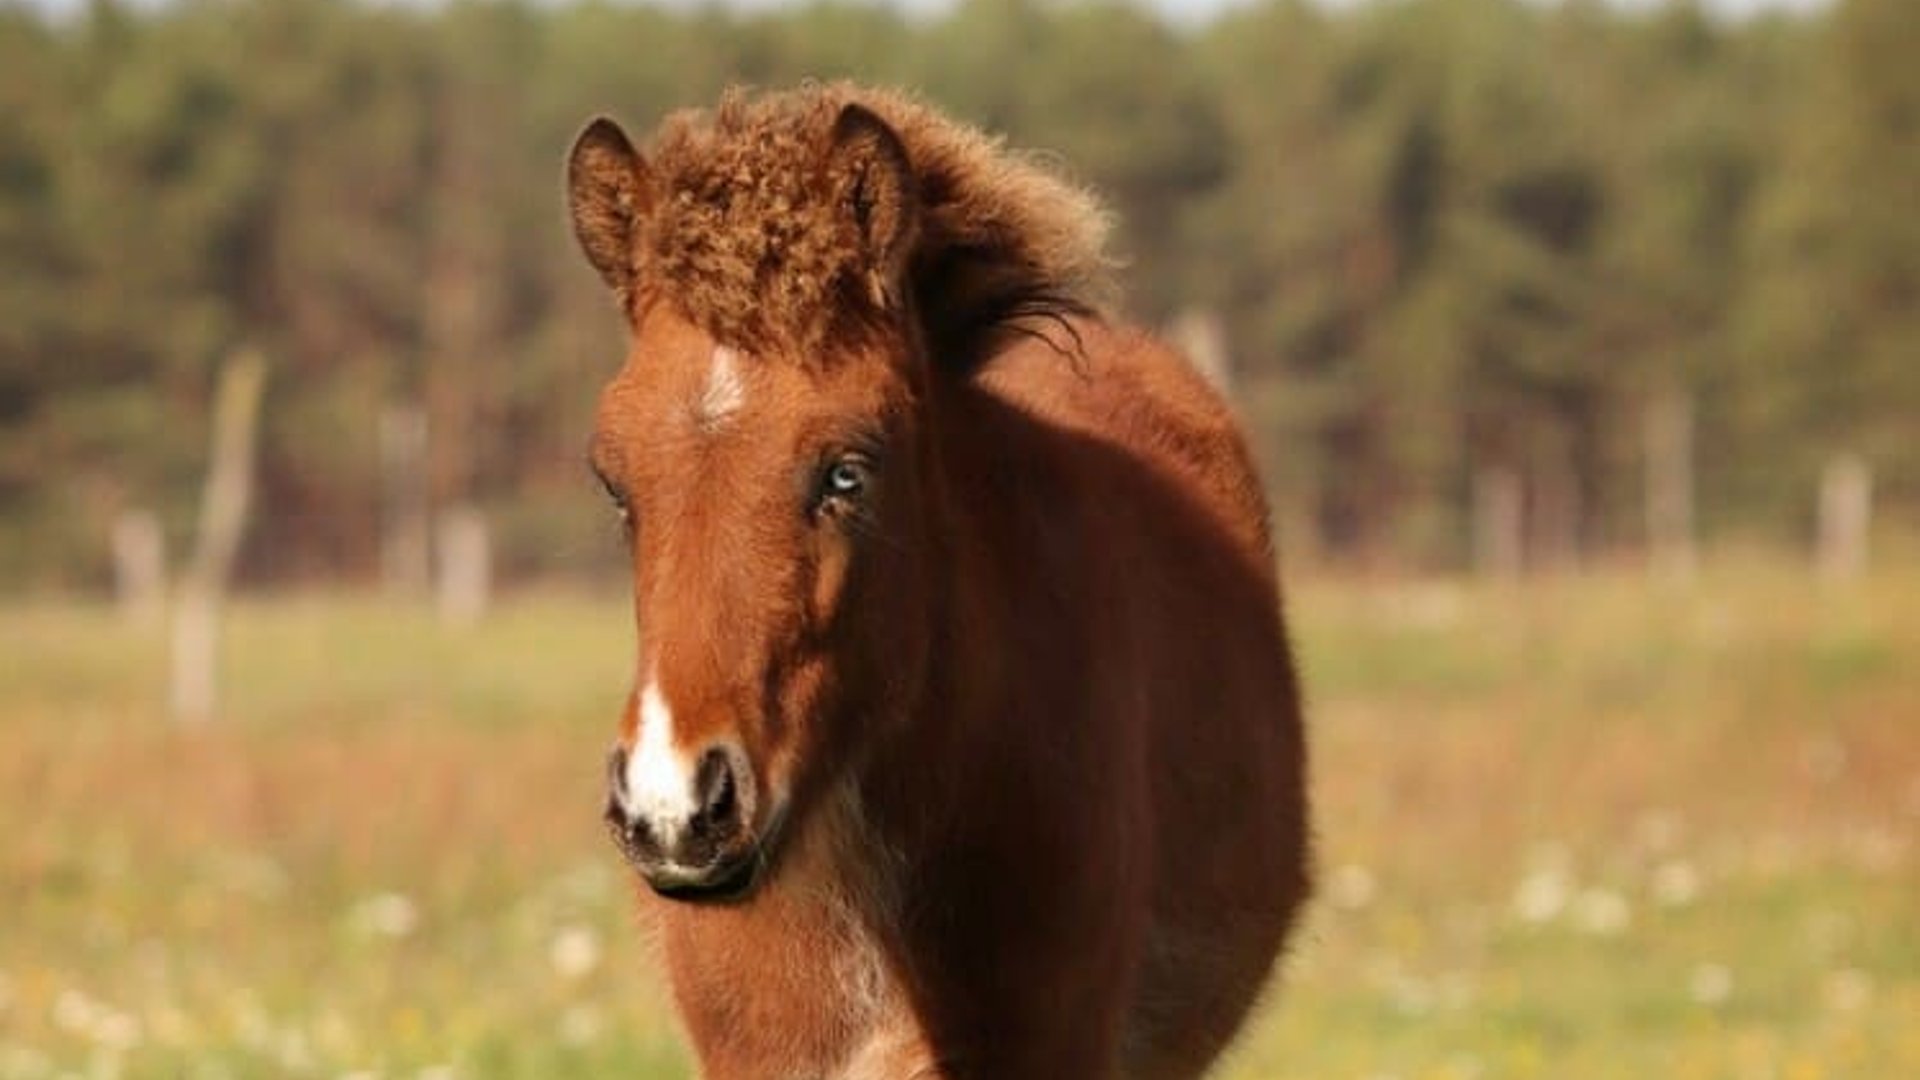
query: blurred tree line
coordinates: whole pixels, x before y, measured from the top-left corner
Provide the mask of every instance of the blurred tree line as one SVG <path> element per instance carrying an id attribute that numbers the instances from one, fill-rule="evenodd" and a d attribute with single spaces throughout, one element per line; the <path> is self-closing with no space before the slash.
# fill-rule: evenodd
<path id="1" fill-rule="evenodd" d="M 597 111 L 644 130 L 668 108 L 710 102 L 724 85 L 842 76 L 897 83 L 1060 160 L 1119 210 L 1130 309 L 1154 323 L 1196 308 L 1218 313 L 1289 546 L 1304 556 L 1449 567 L 1467 559 L 1474 480 L 1492 468 L 1516 480 L 1531 539 L 1570 559 L 1638 549 L 1644 540 L 1644 415 L 1663 394 L 1692 402 L 1702 531 L 1799 543 L 1810 529 L 1816 471 L 1829 454 L 1849 450 L 1873 463 L 1881 507 L 1910 516 L 1920 497 L 1920 25 L 1909 0 L 1842 0 L 1822 15 L 1723 22 L 1687 3 L 1631 14 L 1591 0 L 1410 0 L 1329 11 L 1300 0 L 1266 0 L 1187 28 L 1126 4 L 969 0 L 937 17 L 832 1 L 766 14 L 589 3 L 487 2 L 418 7 L 293 0 L 92 5 L 66 18 L 0 0 L 0 581 L 73 584 L 105 580 L 107 522 L 129 505 L 156 509 L 177 544 L 191 526 L 215 371 L 232 350 L 257 346 L 274 365 L 263 426 L 261 506 L 242 563 L 254 580 L 370 574 L 379 557 L 381 415 L 405 404 L 425 412 L 430 500 L 485 506 L 510 574 L 605 565 L 617 548 L 580 463 L 594 395 L 621 355 L 616 315 L 574 248 L 560 209 L 559 164 L 572 133 Z"/>

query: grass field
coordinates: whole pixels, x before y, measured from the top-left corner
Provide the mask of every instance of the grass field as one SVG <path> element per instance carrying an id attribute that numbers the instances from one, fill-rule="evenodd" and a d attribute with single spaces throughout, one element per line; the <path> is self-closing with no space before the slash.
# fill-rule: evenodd
<path id="1" fill-rule="evenodd" d="M 1227 1078 L 1720 1077 L 1920 1077 L 1920 570 L 1896 569 L 1846 589 L 1822 588 L 1781 567 L 1718 567 L 1684 590 L 1614 573 L 1500 588 L 1398 583 L 1300 584 L 1293 609 L 1311 701 L 1323 887 L 1277 994 L 1220 1075 Z M 598 824 L 602 760 L 631 647 L 623 600 L 543 594 L 511 600 L 477 629 L 442 628 L 425 612 L 362 598 L 302 596 L 243 603 L 232 614 L 227 719 L 209 732 L 170 731 L 161 712 L 163 642 L 95 607 L 13 600 L 0 619 L 0 1077 L 689 1077 L 690 1069 L 629 914 L 627 881 Z"/>

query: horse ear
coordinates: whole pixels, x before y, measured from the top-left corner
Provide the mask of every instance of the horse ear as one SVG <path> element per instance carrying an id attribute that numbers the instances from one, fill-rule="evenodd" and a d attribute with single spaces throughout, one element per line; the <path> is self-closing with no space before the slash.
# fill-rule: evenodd
<path id="1" fill-rule="evenodd" d="M 567 179 L 569 208 L 575 234 L 589 262 L 625 305 L 632 293 L 634 273 L 632 246 L 634 231 L 651 206 L 651 173 L 643 157 L 636 151 L 619 125 L 605 116 L 594 119 L 576 139 L 569 156 Z"/>
<path id="2" fill-rule="evenodd" d="M 918 222 L 917 188 L 908 153 L 895 130 L 873 111 L 855 103 L 842 108 L 834 124 L 832 158 L 836 174 L 842 178 L 844 196 L 867 249 L 869 270 L 868 286 L 876 305 L 891 307 L 900 295 Z"/>

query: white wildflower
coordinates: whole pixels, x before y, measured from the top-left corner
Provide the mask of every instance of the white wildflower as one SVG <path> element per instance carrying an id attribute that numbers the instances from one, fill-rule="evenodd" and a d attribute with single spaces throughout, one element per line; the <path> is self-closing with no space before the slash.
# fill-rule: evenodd
<path id="1" fill-rule="evenodd" d="M 43 1052 L 25 1046 L 0 1044 L 0 1076 L 30 1078 L 45 1076 L 53 1073 L 53 1064 Z"/>
<path id="2" fill-rule="evenodd" d="M 1692 863 L 1679 859 L 1668 859 L 1657 866 L 1652 877 L 1652 894 L 1656 902 L 1664 907 L 1681 907 L 1693 903 L 1700 891 L 1700 875 Z"/>
<path id="3" fill-rule="evenodd" d="M 1828 909 L 1822 909 L 1811 913 L 1804 919 L 1804 931 L 1807 944 L 1816 953 L 1830 956 L 1848 947 L 1857 934 L 1853 918 L 1845 912 Z"/>
<path id="4" fill-rule="evenodd" d="M 369 897 L 356 905 L 349 915 L 349 921 L 357 929 L 364 933 L 398 939 L 406 937 L 416 929 L 419 922 L 418 908 L 412 900 L 400 893 L 386 892 Z"/>
<path id="5" fill-rule="evenodd" d="M 250 987 L 242 987 L 234 996 L 230 1006 L 232 1030 L 242 1044 L 265 1053 L 272 1053 L 279 1033 L 271 1017 L 259 998 L 257 992 Z"/>
<path id="6" fill-rule="evenodd" d="M 328 1008 L 312 1020 L 311 1029 L 316 1044 L 329 1056 L 335 1058 L 350 1057 L 357 1052 L 357 1042 L 354 1031 L 344 1016 L 336 1010 Z"/>
<path id="7" fill-rule="evenodd" d="M 1463 595 L 1455 585 L 1437 584 L 1407 586 L 1388 594 L 1386 606 L 1395 622 L 1407 628 L 1425 630 L 1445 630 L 1459 625 L 1466 613 Z"/>
<path id="8" fill-rule="evenodd" d="M 603 1025 L 599 1013 L 589 1006 L 577 1005 L 567 1009 L 560 1018 L 559 1032 L 563 1041 L 576 1045 L 592 1042 L 600 1036 Z"/>
<path id="9" fill-rule="evenodd" d="M 156 1040 L 168 1045 L 177 1046 L 184 1044 L 192 1037 L 193 1028 L 186 1013 L 172 1004 L 163 1002 L 155 1006 L 149 1011 L 147 1025 L 150 1032 Z"/>
<path id="10" fill-rule="evenodd" d="M 1846 968 L 1829 973 L 1823 988 L 1823 997 L 1827 1006 L 1836 1012 L 1850 1012 L 1857 1011 L 1866 1005 L 1873 995 L 1873 981 L 1866 972 L 1856 968 Z"/>
<path id="11" fill-rule="evenodd" d="M 52 1010 L 53 1024 L 71 1034 L 110 1051 L 125 1051 L 139 1044 L 143 1033 L 137 1018 L 90 997 L 83 992 L 69 989 L 62 992 L 55 1000 Z"/>
<path id="12" fill-rule="evenodd" d="M 1577 927 L 1600 938 L 1611 938 L 1626 928 L 1634 918 L 1634 910 L 1626 902 L 1626 897 L 1604 888 L 1591 888 L 1582 892 L 1572 908 L 1572 919 Z"/>
<path id="13" fill-rule="evenodd" d="M 90 1029 L 98 1006 L 92 999 L 82 992 L 69 989 L 61 992 L 54 1001 L 51 1016 L 54 1025 L 72 1034 L 83 1035 Z"/>
<path id="14" fill-rule="evenodd" d="M 552 939 L 549 950 L 550 963 L 557 974 L 564 979 L 575 980 L 585 977 L 598 967 L 601 956 L 599 937 L 591 928 L 577 925 L 564 928 Z"/>
<path id="15" fill-rule="evenodd" d="M 1573 908 L 1572 915 L 1576 926 L 1582 931 L 1597 936 L 1614 936 L 1624 931 L 1631 922 L 1631 909 L 1626 899 L 1618 893 L 1607 889 L 1591 888 L 1581 892 Z"/>
<path id="16" fill-rule="evenodd" d="M 311 1072 L 315 1060 L 310 1039 L 305 1031 L 296 1027 L 288 1027 L 279 1031 L 275 1044 L 275 1054 L 281 1066 L 289 1073 Z"/>
<path id="17" fill-rule="evenodd" d="M 1391 1006 L 1404 1016 L 1422 1016 L 1432 1012 L 1437 1003 L 1434 987 L 1422 978 L 1403 969 L 1396 961 L 1388 959 L 1371 977 Z"/>
<path id="18" fill-rule="evenodd" d="M 1675 811 L 1663 809 L 1650 811 L 1641 815 L 1635 826 L 1636 840 L 1644 850 L 1655 853 L 1663 853 L 1678 845 L 1684 830 L 1682 817 Z"/>
<path id="19" fill-rule="evenodd" d="M 1325 894 L 1329 902 L 1336 907 L 1347 910 L 1356 910 L 1366 907 L 1375 896 L 1376 886 L 1373 874 L 1365 866 L 1349 863 L 1340 866 L 1329 876 L 1325 889 Z"/>
<path id="20" fill-rule="evenodd" d="M 1523 921 L 1535 924 L 1545 923 L 1557 918 L 1567 905 L 1572 888 L 1570 880 L 1562 869 L 1555 867 L 1533 870 L 1521 882 L 1516 891 L 1513 903 L 1515 911 Z"/>
<path id="21" fill-rule="evenodd" d="M 142 1041 L 143 1033 L 137 1018 L 125 1012 L 108 1008 L 100 1012 L 95 1018 L 91 1033 L 93 1043 L 105 1048 L 122 1051 L 131 1049 Z"/>
<path id="22" fill-rule="evenodd" d="M 214 865 L 214 874 L 235 891 L 255 900 L 270 900 L 285 895 L 290 885 L 290 876 L 278 862 L 264 854 L 254 853 L 240 853 L 218 860 Z"/>
<path id="23" fill-rule="evenodd" d="M 1886 828 L 1878 826 L 1864 826 L 1850 829 L 1845 834 L 1844 842 L 1855 860 L 1861 867 L 1871 873 L 1884 874 L 1893 871 L 1906 859 L 1908 844 L 1904 837 Z"/>
<path id="24" fill-rule="evenodd" d="M 1702 1005 L 1712 1006 L 1722 1004 L 1730 997 L 1733 987 L 1733 975 L 1726 966 L 1716 963 L 1701 963 L 1694 968 L 1689 981 L 1689 993 L 1693 1000 Z"/>

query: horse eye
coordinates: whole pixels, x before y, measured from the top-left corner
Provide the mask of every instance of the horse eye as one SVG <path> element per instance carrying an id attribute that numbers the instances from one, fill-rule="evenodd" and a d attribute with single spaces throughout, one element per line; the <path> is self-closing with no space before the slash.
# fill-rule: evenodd
<path id="1" fill-rule="evenodd" d="M 865 495 L 871 480 L 871 464 L 862 457 L 850 455 L 833 461 L 821 474 L 815 501 L 816 512 L 856 506 Z"/>
<path id="2" fill-rule="evenodd" d="M 827 493 L 834 496 L 849 497 L 857 495 L 864 488 L 865 478 L 863 467 L 856 462 L 849 460 L 842 460 L 834 464 L 827 473 L 826 482 Z"/>
<path id="3" fill-rule="evenodd" d="M 594 475 L 602 487 L 606 495 L 615 508 L 623 526 L 630 527 L 632 520 L 630 504 L 626 495 L 607 475 L 595 468 Z"/>

